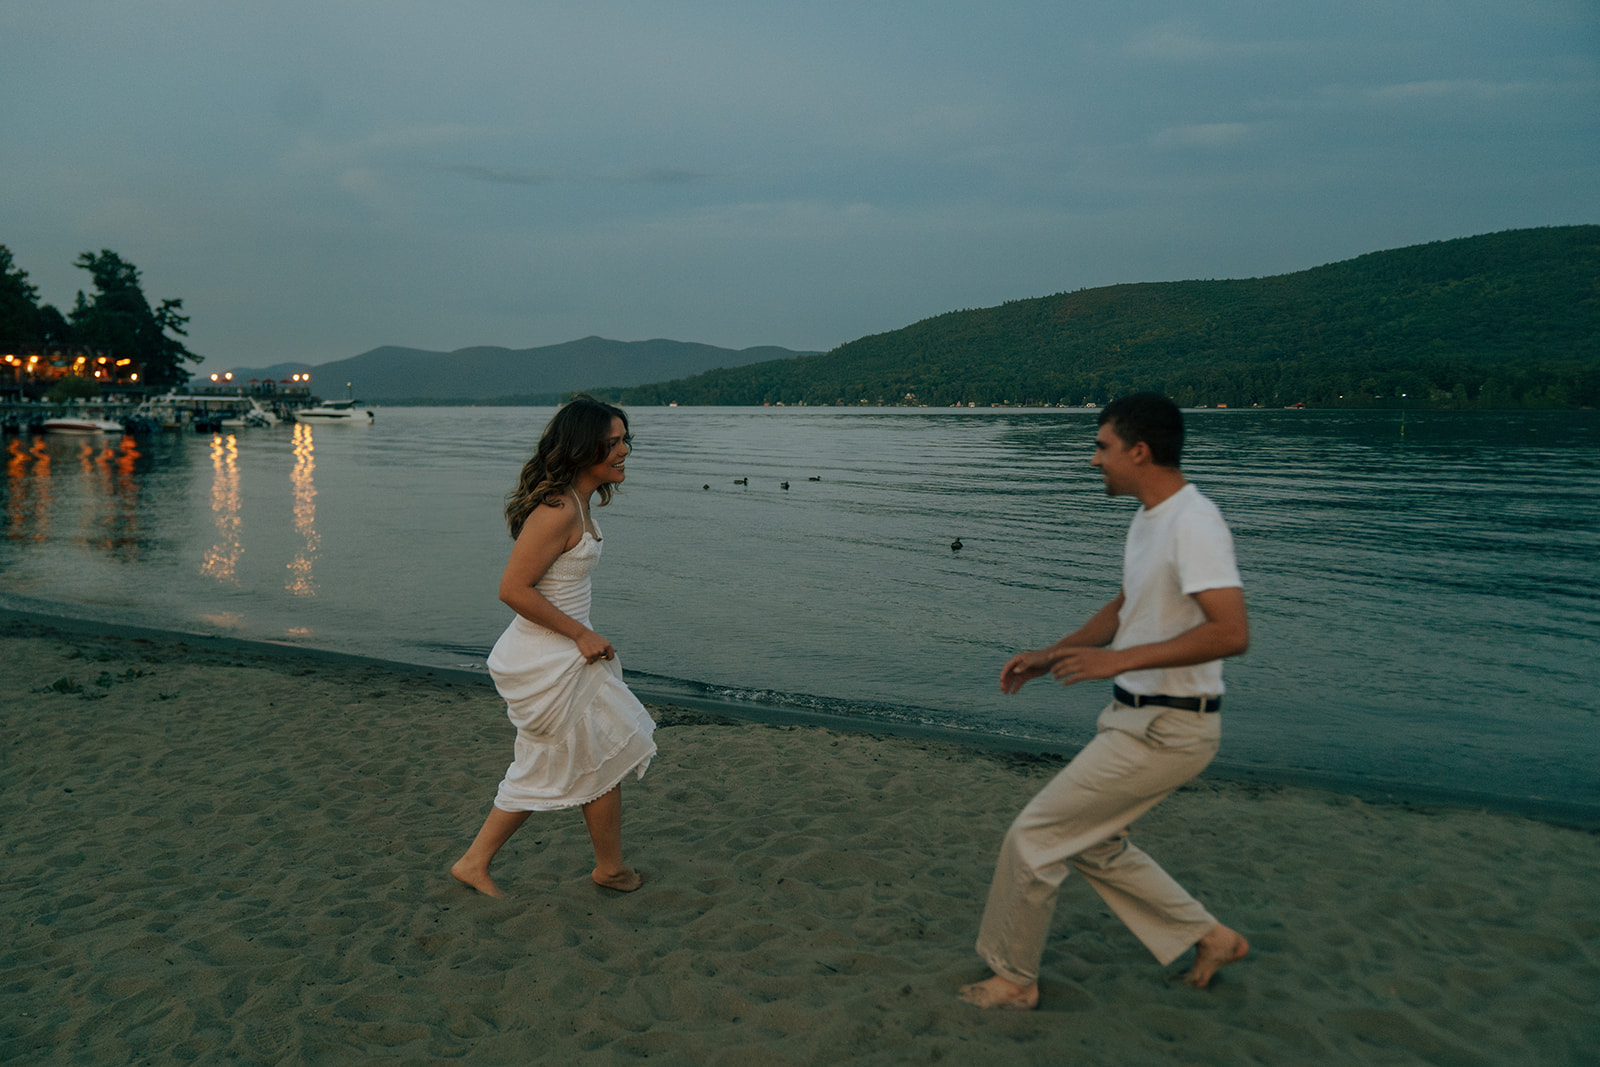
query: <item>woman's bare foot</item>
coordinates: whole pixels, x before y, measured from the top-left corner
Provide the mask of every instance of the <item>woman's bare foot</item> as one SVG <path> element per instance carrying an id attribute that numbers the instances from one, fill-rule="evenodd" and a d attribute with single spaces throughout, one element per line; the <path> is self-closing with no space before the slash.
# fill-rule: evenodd
<path id="1" fill-rule="evenodd" d="M 1211 979 L 1220 968 L 1243 959 L 1249 951 L 1248 941 L 1235 931 L 1219 923 L 1216 927 L 1196 944 L 1196 958 L 1192 967 L 1182 975 L 1181 981 L 1195 988 L 1205 988 Z"/>
<path id="2" fill-rule="evenodd" d="M 958 992 L 959 998 L 979 1008 L 1022 1011 L 1036 1009 L 1039 997 L 1037 984 L 1020 985 L 995 974 L 989 979 L 962 987 Z"/>
<path id="3" fill-rule="evenodd" d="M 505 899 L 506 894 L 501 891 L 490 876 L 487 867 L 477 867 L 469 864 L 465 856 L 454 864 L 450 870 L 451 875 L 463 884 L 492 897 Z"/>
<path id="4" fill-rule="evenodd" d="M 642 885 L 643 877 L 637 871 L 630 867 L 625 867 L 618 871 L 607 874 L 597 867 L 591 874 L 592 881 L 599 886 L 621 892 L 631 892 L 636 890 Z"/>

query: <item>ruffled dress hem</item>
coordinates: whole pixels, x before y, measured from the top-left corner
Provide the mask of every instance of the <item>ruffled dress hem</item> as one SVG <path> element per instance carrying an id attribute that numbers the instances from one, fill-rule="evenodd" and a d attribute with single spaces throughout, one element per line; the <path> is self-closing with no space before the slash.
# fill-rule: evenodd
<path id="1" fill-rule="evenodd" d="M 656 752 L 656 748 L 652 745 L 651 751 L 636 764 L 623 771 L 620 777 L 610 785 L 593 794 L 582 799 L 565 799 L 542 803 L 534 802 L 508 807 L 502 804 L 500 796 L 496 797 L 494 806 L 503 811 L 514 812 L 550 812 L 584 806 L 604 796 L 620 786 L 632 773 L 636 780 L 642 780 Z"/>

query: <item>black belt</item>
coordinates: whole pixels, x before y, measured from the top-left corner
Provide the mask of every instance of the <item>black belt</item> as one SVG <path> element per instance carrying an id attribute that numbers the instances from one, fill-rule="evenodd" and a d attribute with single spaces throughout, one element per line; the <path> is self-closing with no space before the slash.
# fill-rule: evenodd
<path id="1" fill-rule="evenodd" d="M 1114 685 L 1114 697 L 1117 702 L 1136 708 L 1147 705 L 1165 706 L 1185 710 L 1203 712 L 1220 712 L 1222 697 L 1186 697 L 1159 695 L 1137 695 L 1130 693 L 1118 685 Z"/>

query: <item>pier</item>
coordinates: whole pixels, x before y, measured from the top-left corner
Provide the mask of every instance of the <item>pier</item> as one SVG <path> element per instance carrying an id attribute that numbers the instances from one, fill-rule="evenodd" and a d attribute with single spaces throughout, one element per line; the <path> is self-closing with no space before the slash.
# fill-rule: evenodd
<path id="1" fill-rule="evenodd" d="M 226 426 L 265 426 L 293 421 L 294 411 L 317 402 L 308 389 L 284 390 L 233 389 L 228 391 L 204 388 L 191 392 L 172 392 L 146 396 L 124 395 L 59 401 L 16 399 L 0 401 L 0 435 L 42 433 L 45 421 L 61 418 L 103 419 L 121 423 L 127 432 L 213 432 Z"/>

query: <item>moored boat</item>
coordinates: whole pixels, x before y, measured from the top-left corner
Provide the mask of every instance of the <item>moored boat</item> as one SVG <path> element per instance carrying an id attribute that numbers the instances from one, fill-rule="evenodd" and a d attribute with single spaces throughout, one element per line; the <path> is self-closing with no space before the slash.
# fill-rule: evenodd
<path id="1" fill-rule="evenodd" d="M 241 394 L 181 394 L 173 392 L 148 399 L 133 413 L 136 417 L 170 431 L 190 429 L 200 433 L 214 433 L 224 428 L 275 425 L 282 420 L 252 397 Z"/>
<path id="2" fill-rule="evenodd" d="M 266 427 L 278 425 L 281 421 L 277 415 L 263 407 L 252 397 L 245 397 L 248 405 L 244 410 L 224 417 L 219 421 L 222 428 Z"/>
<path id="3" fill-rule="evenodd" d="M 84 436 L 124 433 L 124 428 L 121 423 L 110 420 L 86 417 L 62 417 L 45 420 L 41 427 L 47 433 Z"/>
<path id="4" fill-rule="evenodd" d="M 302 423 L 318 425 L 325 424 L 349 424 L 370 425 L 374 422 L 375 414 L 371 409 L 361 406 L 361 402 L 356 400 L 334 400 L 324 402 L 312 407 L 297 410 L 293 413 L 295 420 Z"/>

